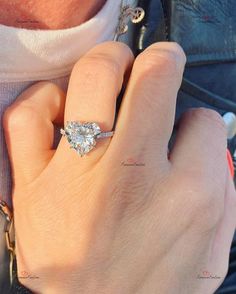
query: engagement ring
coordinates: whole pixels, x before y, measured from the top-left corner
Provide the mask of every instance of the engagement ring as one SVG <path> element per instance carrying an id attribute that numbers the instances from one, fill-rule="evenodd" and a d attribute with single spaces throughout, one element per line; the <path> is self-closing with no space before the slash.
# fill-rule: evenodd
<path id="1" fill-rule="evenodd" d="M 63 136 L 65 136 L 70 145 L 71 148 L 75 149 L 78 154 L 82 157 L 84 155 L 88 153 L 95 147 L 97 138 L 98 139 L 112 137 L 114 133 L 113 131 L 107 132 L 102 132 L 98 124 L 94 122 L 84 122 L 84 123 L 77 121 L 68 121 L 66 124 L 65 128 L 60 131 Z"/>

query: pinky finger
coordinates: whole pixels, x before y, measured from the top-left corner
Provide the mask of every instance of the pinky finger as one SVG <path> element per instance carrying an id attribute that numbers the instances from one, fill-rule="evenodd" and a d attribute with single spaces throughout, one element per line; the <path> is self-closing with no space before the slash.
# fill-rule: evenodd
<path id="1" fill-rule="evenodd" d="M 228 174 L 228 181 L 225 195 L 224 204 L 224 211 L 223 216 L 216 231 L 215 239 L 213 245 L 212 252 L 212 256 L 219 258 L 227 262 L 224 266 L 224 273 L 225 275 L 228 269 L 228 265 L 230 250 L 231 245 L 235 231 L 236 225 L 236 192 L 232 178 L 229 171 Z"/>

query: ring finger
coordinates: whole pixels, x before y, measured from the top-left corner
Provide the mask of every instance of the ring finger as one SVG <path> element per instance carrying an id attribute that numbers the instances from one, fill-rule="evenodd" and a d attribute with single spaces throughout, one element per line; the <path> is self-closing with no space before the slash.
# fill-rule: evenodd
<path id="1" fill-rule="evenodd" d="M 132 65 L 134 57 L 130 49 L 122 43 L 108 42 L 97 46 L 90 51 L 82 58 L 78 61 L 73 70 L 71 76 L 68 89 L 65 111 L 65 123 L 68 121 L 97 122 L 103 132 L 107 132 L 111 130 L 114 122 L 116 107 L 116 100 L 121 90 L 125 75 L 129 72 Z M 63 157 L 69 164 L 79 163 L 80 169 L 84 167 L 88 168 L 89 164 L 96 162 L 104 153 L 110 141 L 109 139 L 103 139 L 91 153 L 84 157 L 80 158 L 73 150 L 69 151 L 66 138 L 62 138 L 56 155 Z"/>

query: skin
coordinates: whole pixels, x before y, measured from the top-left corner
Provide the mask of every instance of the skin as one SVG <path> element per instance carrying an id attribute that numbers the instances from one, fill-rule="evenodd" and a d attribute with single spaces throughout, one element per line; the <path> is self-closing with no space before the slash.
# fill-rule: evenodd
<path id="1" fill-rule="evenodd" d="M 6 25 L 20 28 L 35 29 L 49 29 L 53 30 L 58 29 L 63 29 L 77 26 L 93 17 L 102 7 L 105 4 L 106 0 L 65 0 L 36 0 L 38 1 L 30 0 L 0 0 L 0 23 Z"/>
<path id="2" fill-rule="evenodd" d="M 226 156 L 226 128 L 219 114 L 208 109 L 193 109 L 185 114 L 179 124 L 179 129 L 173 149 L 167 154 L 168 144 L 173 128 L 177 95 L 181 82 L 186 59 L 182 49 L 175 43 L 155 43 L 135 59 L 130 50 L 125 44 L 109 42 L 96 46 L 77 62 L 72 72 L 67 93 L 63 93 L 56 85 L 48 82 L 37 83 L 22 93 L 14 103 L 6 110 L 3 121 L 7 145 L 11 162 L 14 183 L 13 198 L 16 238 L 16 251 L 19 280 L 35 293 L 52 294 L 82 293 L 117 294 L 186 294 L 213 293 L 223 281 L 227 271 L 230 246 L 235 228 L 236 198 L 234 186 L 228 170 Z M 114 124 L 116 99 L 124 82 L 128 83 L 119 114 L 114 137 L 100 141 L 95 149 L 85 157 L 80 158 L 74 150 L 70 150 L 65 137 L 61 139 L 57 149 L 52 148 L 54 129 L 53 122 L 60 126 L 68 120 L 95 121 L 99 123 L 103 131 L 109 131 Z M 125 166 L 124 162 L 138 161 L 143 166 Z M 207 274 L 220 277 L 216 279 L 200 279 Z M 19 278 L 25 275 L 38 277 L 37 279 Z"/>

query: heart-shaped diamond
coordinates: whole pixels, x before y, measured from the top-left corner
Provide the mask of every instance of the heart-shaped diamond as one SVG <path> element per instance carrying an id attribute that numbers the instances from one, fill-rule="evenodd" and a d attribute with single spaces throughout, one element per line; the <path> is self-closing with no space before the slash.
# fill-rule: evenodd
<path id="1" fill-rule="evenodd" d="M 82 156 L 86 154 L 92 150 L 95 147 L 96 143 L 96 136 L 101 133 L 100 127 L 95 123 L 91 123 L 87 122 L 83 123 L 75 121 L 71 121 L 73 122 L 67 122 L 64 132 L 62 129 L 62 134 L 66 137 L 71 147 L 71 148 L 75 149 L 80 156 Z"/>

